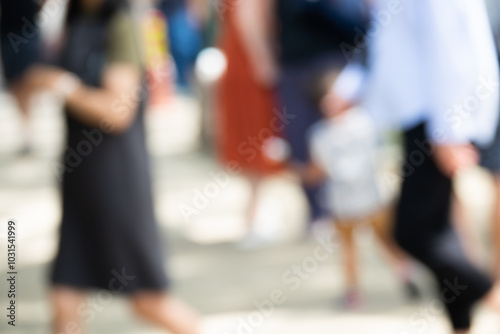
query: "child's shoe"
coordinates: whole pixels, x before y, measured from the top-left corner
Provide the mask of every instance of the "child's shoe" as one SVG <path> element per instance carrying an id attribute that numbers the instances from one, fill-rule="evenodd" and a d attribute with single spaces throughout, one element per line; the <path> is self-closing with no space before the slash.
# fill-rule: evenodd
<path id="1" fill-rule="evenodd" d="M 356 310 L 362 307 L 362 297 L 358 290 L 356 289 L 349 289 L 342 298 L 341 304 L 342 303 L 342 308 L 349 310 Z"/>

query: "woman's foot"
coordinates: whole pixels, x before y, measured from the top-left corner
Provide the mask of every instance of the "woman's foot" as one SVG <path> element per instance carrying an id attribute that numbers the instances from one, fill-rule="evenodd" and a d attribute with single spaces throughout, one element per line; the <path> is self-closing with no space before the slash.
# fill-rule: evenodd
<path id="1" fill-rule="evenodd" d="M 486 305 L 491 308 L 495 311 L 499 313 L 500 313 L 500 281 L 497 281 L 492 288 L 488 294 L 486 295 L 485 300 Z"/>
<path id="2" fill-rule="evenodd" d="M 138 292 L 132 296 L 132 300 L 136 313 L 145 319 L 158 326 L 169 331 L 174 334 L 200 334 L 200 319 L 194 310 L 180 300 L 165 294 L 157 292 Z"/>

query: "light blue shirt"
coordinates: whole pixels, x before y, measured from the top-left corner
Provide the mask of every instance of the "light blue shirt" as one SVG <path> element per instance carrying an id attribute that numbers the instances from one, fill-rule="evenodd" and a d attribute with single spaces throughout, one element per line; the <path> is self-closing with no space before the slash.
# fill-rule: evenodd
<path id="1" fill-rule="evenodd" d="M 483 0 L 377 0 L 373 13 L 373 30 L 368 33 L 370 51 L 369 72 L 366 81 L 364 106 L 383 127 L 391 126 L 408 129 L 423 121 L 427 123 L 428 137 L 438 143 L 464 143 L 473 141 L 479 144 L 487 144 L 492 140 L 497 123 L 499 96 L 499 71 L 494 44 Z"/>

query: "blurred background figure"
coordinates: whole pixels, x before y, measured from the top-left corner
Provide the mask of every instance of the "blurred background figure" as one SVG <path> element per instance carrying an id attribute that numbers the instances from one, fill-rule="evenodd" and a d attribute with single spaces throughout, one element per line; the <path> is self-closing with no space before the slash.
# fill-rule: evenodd
<path id="1" fill-rule="evenodd" d="M 16 101 L 22 116 L 22 127 L 20 135 L 22 136 L 22 146 L 19 153 L 24 154 L 31 152 L 31 146 L 29 114 L 29 96 L 31 88 L 23 79 L 28 68 L 39 60 L 41 53 L 41 44 L 40 31 L 36 21 L 36 14 L 40 11 L 42 1 L 28 0 L 13 1 L 5 0 L 0 0 L 0 25 L 1 47 L 1 55 L 3 72 L 7 87 L 12 94 Z"/>
<path id="2" fill-rule="evenodd" d="M 176 82 L 180 90 L 186 92 L 191 92 L 193 69 L 197 56 L 203 45 L 202 34 L 202 12 L 200 9 L 200 1 L 194 0 L 159 0 L 158 7 L 166 16 L 168 25 L 168 38 L 170 42 L 171 55 L 175 63 L 176 72 Z"/>
<path id="3" fill-rule="evenodd" d="M 483 86 L 481 102 L 474 107 L 474 114 L 468 114 L 474 121 L 464 120 L 462 115 L 454 108 L 479 90 L 481 77 L 498 83 L 498 66 L 484 3 L 478 1 L 457 3 L 450 1 L 421 1 L 407 4 L 396 14 L 391 17 L 392 21 L 373 41 L 370 56 L 371 71 L 366 105 L 380 123 L 390 122 L 404 128 L 404 149 L 403 184 L 396 217 L 395 236 L 401 247 L 429 268 L 437 278 L 441 291 L 445 291 L 451 282 L 467 286 L 467 290 L 455 301 L 445 304 L 454 329 L 456 333 L 469 333 L 472 306 L 481 299 L 486 299 L 495 307 L 500 306 L 500 285 L 494 285 L 488 276 L 472 265 L 466 256 L 456 232 L 450 222 L 450 206 L 452 186 L 451 178 L 459 172 L 476 164 L 478 159 L 477 152 L 470 142 L 486 145 L 491 141 L 498 116 L 498 92 L 489 91 L 485 99 Z M 379 11 L 390 9 L 390 1 L 379 0 L 375 9 Z"/>
<path id="4" fill-rule="evenodd" d="M 31 69 L 26 80 L 37 89 L 49 90 L 64 98 L 67 130 L 67 145 L 58 175 L 62 180 L 62 221 L 58 251 L 51 276 L 51 298 L 55 312 L 54 331 L 58 333 L 65 332 L 70 324 L 82 330 L 82 315 L 80 307 L 91 289 L 104 289 L 112 293 L 123 293 L 130 298 L 138 315 L 165 330 L 181 334 L 198 334 L 198 319 L 188 307 L 165 292 L 168 286 L 153 208 L 148 157 L 146 152 L 144 128 L 144 109 L 148 87 L 144 83 L 144 67 L 138 27 L 127 2 L 120 0 L 71 0 L 68 5 L 63 41 L 56 67 L 38 65 Z"/>
<path id="5" fill-rule="evenodd" d="M 404 286 L 409 297 L 414 299 L 419 296 L 418 288 L 412 281 L 411 263 L 397 246 L 390 234 L 393 219 L 392 196 L 385 195 L 380 183 L 383 169 L 379 134 L 371 118 L 362 107 L 358 106 L 364 82 L 365 70 L 361 64 L 350 64 L 349 73 L 343 72 L 341 76 L 351 75 L 350 84 L 337 79 L 340 72 L 328 72 L 321 75 L 311 84 L 311 99 L 321 112 L 323 118 L 312 126 L 309 132 L 309 148 L 311 156 L 311 162 L 301 173 L 306 184 L 313 184 L 326 179 L 325 198 L 331 218 L 342 242 L 343 266 L 345 281 L 345 290 L 341 304 L 348 309 L 356 309 L 362 305 L 362 297 L 360 291 L 358 263 L 355 231 L 365 224 L 373 228 L 375 235 Z M 344 84 L 340 87 L 336 86 L 339 82 Z"/>
<path id="6" fill-rule="evenodd" d="M 354 28 L 365 29 L 368 22 L 368 13 L 363 1 L 329 1 L 323 0 L 311 2 L 299 0 L 275 0 L 275 13 L 277 21 L 277 33 L 278 59 L 280 66 L 280 74 L 278 84 L 278 91 L 283 111 L 290 115 L 286 122 L 285 135 L 291 147 L 291 165 L 299 168 L 307 164 L 310 158 L 307 146 L 306 133 L 312 124 L 320 120 L 320 113 L 307 97 L 308 85 L 313 77 L 328 70 L 343 68 L 348 60 L 341 46 L 343 41 L 353 41 L 357 33 Z M 303 188 L 310 207 L 310 222 L 320 221 L 326 214 L 322 206 L 320 196 L 321 184 L 312 186 L 303 184 Z"/>
<path id="7" fill-rule="evenodd" d="M 258 200 L 257 195 L 262 179 L 281 170 L 282 166 L 266 154 L 266 145 L 281 135 L 284 129 L 282 120 L 276 115 L 277 105 L 274 87 L 277 77 L 277 70 L 271 38 L 275 20 L 272 14 L 272 3 L 264 0 L 246 1 L 237 4 L 240 0 L 232 0 L 226 4 L 235 9 L 225 13 L 220 36 L 221 49 L 227 59 L 227 66 L 218 86 L 218 100 L 215 126 L 217 154 L 222 164 L 237 164 L 250 183 L 250 197 L 247 215 L 245 219 L 248 233 L 240 246 L 246 247 L 274 239 L 272 235 L 261 235 L 256 225 Z"/>
<path id="8" fill-rule="evenodd" d="M 168 109 L 173 97 L 175 96 L 175 66 L 170 55 L 169 43 L 167 33 L 168 32 L 166 19 L 162 12 L 152 8 L 148 2 L 136 4 L 134 11 L 137 12 L 137 16 L 141 22 L 142 34 L 145 53 L 145 59 L 146 77 L 149 83 L 149 98 L 147 108 L 158 111 L 164 111 Z"/>

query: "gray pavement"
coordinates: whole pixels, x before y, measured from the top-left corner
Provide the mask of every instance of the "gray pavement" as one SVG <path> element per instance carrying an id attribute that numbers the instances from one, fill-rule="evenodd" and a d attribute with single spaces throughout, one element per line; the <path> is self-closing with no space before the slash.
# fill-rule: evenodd
<path id="1" fill-rule="evenodd" d="M 338 304 L 342 286 L 339 251 L 335 237 L 328 241 L 328 234 L 319 238 L 302 236 L 304 228 L 305 204 L 292 176 L 284 175 L 267 180 L 260 191 L 259 204 L 262 230 L 281 237 L 273 245 L 253 250 L 243 250 L 236 245 L 244 230 L 244 215 L 249 186 L 241 176 L 234 175 L 194 214 L 187 219 L 182 213 L 206 187 L 221 170 L 208 153 L 200 152 L 199 126 L 201 118 L 197 103 L 182 97 L 167 110 L 153 110 L 148 115 L 149 144 L 153 159 L 156 208 L 168 259 L 167 267 L 173 280 L 173 292 L 195 306 L 202 313 L 204 330 L 206 334 L 329 333 L 347 334 L 370 333 L 397 334 L 425 333 L 430 334 L 447 333 L 449 329 L 443 310 L 433 298 L 433 284 L 424 269 L 418 269 L 419 283 L 425 297 L 419 303 L 409 303 L 393 273 L 374 243 L 370 231 L 362 229 L 358 239 L 361 248 L 362 284 L 365 295 L 364 307 L 355 312 L 345 312 Z M 60 213 L 58 186 L 53 168 L 62 147 L 64 129 L 57 101 L 41 97 L 33 111 L 32 134 L 36 149 L 31 155 L 20 158 L 14 155 L 19 143 L 20 120 L 8 96 L 0 95 L 0 262 L 0 320 L 0 333 L 50 334 L 51 311 L 47 299 L 47 275 L 54 252 Z M 95 315 L 87 324 L 88 333 L 162 333 L 156 329 L 135 318 L 126 300 L 115 295 L 111 302 L 94 307 Z M 475 223 L 473 232 L 485 247 L 480 253 L 480 258 L 487 258 L 487 222 L 491 193 L 484 172 L 476 170 L 463 176 L 457 186 L 466 200 Z M 6 246 L 5 242 L 6 220 L 16 218 L 19 229 L 19 267 L 17 324 L 15 328 L 7 325 Z M 500 332 L 500 318 L 483 308 L 478 314 L 474 329 L 475 334 L 495 334 Z"/>

